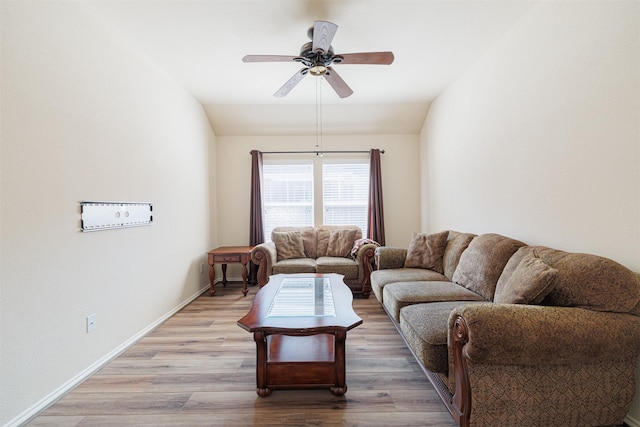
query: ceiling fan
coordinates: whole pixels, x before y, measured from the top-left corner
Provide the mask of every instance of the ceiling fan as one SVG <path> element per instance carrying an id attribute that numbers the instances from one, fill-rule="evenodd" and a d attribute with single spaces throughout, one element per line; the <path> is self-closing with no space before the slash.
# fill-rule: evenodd
<path id="1" fill-rule="evenodd" d="M 333 64 L 354 64 L 387 65 L 393 63 L 394 57 L 393 52 L 377 52 L 334 54 L 331 44 L 338 27 L 336 24 L 326 21 L 315 21 L 314 25 L 309 29 L 307 34 L 312 41 L 304 44 L 301 49 L 299 56 L 275 55 L 247 55 L 242 58 L 243 62 L 285 62 L 292 61 L 301 63 L 305 66 L 286 82 L 279 90 L 273 94 L 277 97 L 284 97 L 308 74 L 316 76 L 323 76 L 339 96 L 343 98 L 350 96 L 353 91 L 332 67 Z"/>

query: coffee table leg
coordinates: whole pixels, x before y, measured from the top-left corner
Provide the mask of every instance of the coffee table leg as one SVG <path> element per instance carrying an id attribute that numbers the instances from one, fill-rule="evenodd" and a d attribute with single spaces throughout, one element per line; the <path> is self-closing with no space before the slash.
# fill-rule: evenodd
<path id="1" fill-rule="evenodd" d="M 337 396 L 342 396 L 347 392 L 345 360 L 345 350 L 346 332 L 342 331 L 338 331 L 334 333 L 335 339 L 334 347 L 335 351 L 334 362 L 335 360 L 335 382 L 336 386 L 331 388 L 331 393 Z"/>
<path id="2" fill-rule="evenodd" d="M 270 395 L 272 391 L 267 388 L 267 336 L 263 333 L 258 331 L 254 333 L 254 340 L 256 344 L 257 355 L 256 360 L 257 361 L 256 368 L 256 380 L 257 384 L 256 393 L 261 397 L 266 397 Z"/>

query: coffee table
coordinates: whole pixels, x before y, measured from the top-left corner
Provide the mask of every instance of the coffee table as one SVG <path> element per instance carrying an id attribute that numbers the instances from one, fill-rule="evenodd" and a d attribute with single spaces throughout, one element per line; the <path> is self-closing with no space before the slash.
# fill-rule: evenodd
<path id="1" fill-rule="evenodd" d="M 352 309 L 353 296 L 351 291 L 344 283 L 342 274 L 280 274 L 271 276 L 267 284 L 258 291 L 248 314 L 237 322 L 240 327 L 254 334 L 257 350 L 256 391 L 259 396 L 266 397 L 275 389 L 295 389 L 328 388 L 336 396 L 344 395 L 347 391 L 345 361 L 345 345 L 347 332 L 363 322 Z"/>

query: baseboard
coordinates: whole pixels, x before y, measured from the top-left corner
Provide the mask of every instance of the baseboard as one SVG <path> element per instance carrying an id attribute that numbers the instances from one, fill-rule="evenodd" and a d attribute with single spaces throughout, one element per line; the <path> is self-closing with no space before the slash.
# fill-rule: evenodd
<path id="1" fill-rule="evenodd" d="M 638 420 L 634 418 L 629 415 L 627 415 L 624 421 L 627 426 L 632 427 L 640 427 L 640 420 Z"/>
<path id="2" fill-rule="evenodd" d="M 29 421 L 79 384 L 125 351 L 157 327 L 209 289 L 209 284 L 208 284 L 180 304 L 129 339 L 59 387 L 51 393 L 7 423 L 2 427 L 17 427 Z"/>

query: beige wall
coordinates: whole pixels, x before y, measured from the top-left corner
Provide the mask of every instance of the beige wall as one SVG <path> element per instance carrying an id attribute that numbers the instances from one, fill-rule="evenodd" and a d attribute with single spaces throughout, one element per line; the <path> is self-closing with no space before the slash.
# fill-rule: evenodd
<path id="1" fill-rule="evenodd" d="M 407 247 L 414 231 L 419 231 L 419 188 L 418 135 L 323 135 L 322 146 L 324 150 L 368 150 L 372 148 L 384 149 L 386 153 L 381 156 L 387 244 Z M 249 153 L 253 149 L 265 151 L 294 151 L 315 150 L 316 136 L 227 137 L 221 136 L 217 138 L 217 159 L 216 168 L 218 206 L 216 222 L 219 230 L 219 245 L 248 245 L 249 233 L 250 176 L 251 158 Z M 264 155 L 265 161 L 281 158 L 292 160 L 303 158 L 308 159 L 316 159 L 316 154 L 303 155 Z M 227 275 L 240 277 L 240 270 L 231 264 Z M 355 155 L 355 158 L 368 159 L 368 155 Z M 324 156 L 336 158 L 332 153 Z"/>
<path id="2" fill-rule="evenodd" d="M 1 173 L 1 274 L 0 425 L 15 421 L 96 364 L 100 360 L 199 292 L 207 281 L 207 276 L 198 270 L 210 245 L 209 148 L 215 149 L 215 139 L 201 106 L 189 94 L 123 44 L 79 2 L 2 2 Z M 155 205 L 153 226 L 87 233 L 80 232 L 80 200 L 150 201 Z M 97 331 L 85 333 L 86 315 L 97 314 Z"/>
<path id="3" fill-rule="evenodd" d="M 117 37 L 78 2 L 2 2 L 1 135 L 0 426 L 21 416 L 197 293 L 209 279 L 198 271 L 208 248 L 247 243 L 248 225 L 250 150 L 313 150 L 316 137 L 215 137 L 198 103 Z M 431 108 L 421 135 L 324 135 L 323 149 L 357 150 L 382 149 L 387 245 L 406 247 L 413 232 L 451 228 L 480 233 L 494 231 L 537 244 L 606 255 L 640 272 L 640 91 L 638 2 L 540 3 L 513 30 L 443 94 Z M 85 199 L 153 201 L 154 226 L 83 234 L 79 230 L 79 201 Z M 97 313 L 97 331 L 85 333 L 85 317 Z M 640 401 L 637 397 L 629 419 L 640 426 Z M 230 266 L 231 277 L 239 274 Z"/>
<path id="4" fill-rule="evenodd" d="M 514 28 L 432 104 L 421 137 L 421 152 L 428 165 L 429 206 L 422 219 L 433 230 L 456 229 L 478 233 L 497 232 L 534 244 L 546 245 L 566 250 L 594 253 L 609 257 L 636 271 L 640 268 L 640 2 L 541 2 L 517 24 Z M 638 393 L 628 421 L 640 426 L 640 393 Z"/>

